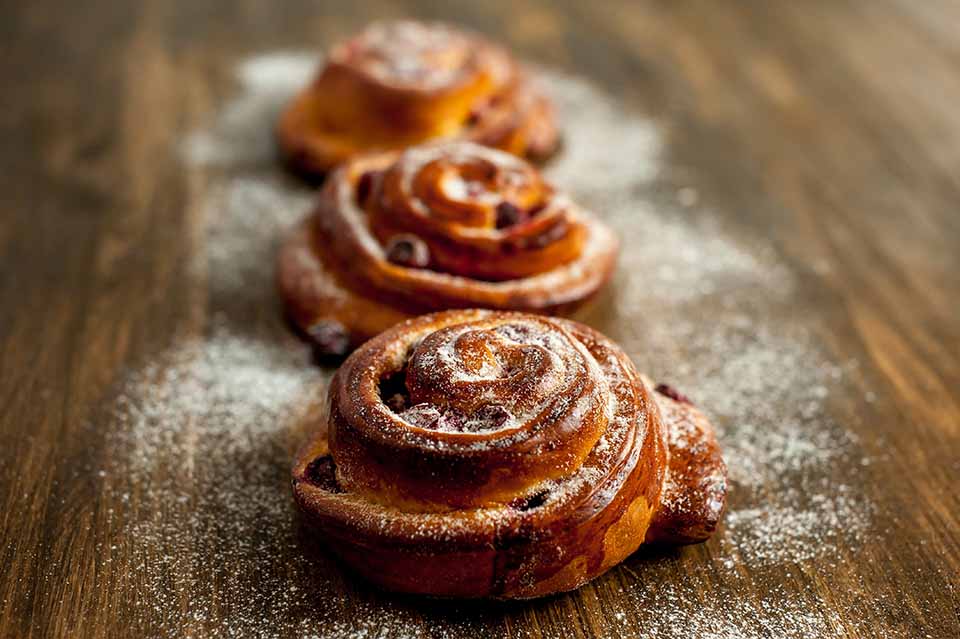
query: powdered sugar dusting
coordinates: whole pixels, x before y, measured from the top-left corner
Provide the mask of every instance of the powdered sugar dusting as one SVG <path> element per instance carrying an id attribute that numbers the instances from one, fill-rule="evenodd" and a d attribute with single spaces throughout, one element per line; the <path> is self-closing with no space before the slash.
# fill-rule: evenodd
<path id="1" fill-rule="evenodd" d="M 145 590 L 139 600 L 144 618 L 158 624 L 164 636 L 177 636 L 184 625 L 209 623 L 213 614 L 214 584 L 197 583 L 191 566 L 200 557 L 223 566 L 231 575 L 225 587 L 230 593 L 222 636 L 273 637 L 269 622 L 247 616 L 252 608 L 280 617 L 287 615 L 297 591 L 280 564 L 260 560 L 279 552 L 291 555 L 298 567 L 290 501 L 278 495 L 288 480 L 289 430 L 313 405 L 324 373 L 305 364 L 302 351 L 293 344 L 283 346 L 240 335 L 222 321 L 215 322 L 208 337 L 183 339 L 158 361 L 131 375 L 116 404 L 118 431 L 115 446 L 128 454 L 127 461 L 107 475 L 114 490 L 137 491 L 143 512 L 132 516 L 118 543 L 134 557 Z"/>
<path id="2" fill-rule="evenodd" d="M 195 131 L 184 140 L 181 149 L 182 155 L 193 166 L 233 168 L 262 165 L 276 158 L 273 124 L 287 100 L 310 80 L 320 59 L 316 54 L 291 52 L 278 52 L 248 59 L 238 67 L 236 77 L 242 91 L 221 109 L 216 120 L 209 128 Z"/>
<path id="3" fill-rule="evenodd" d="M 628 195 L 633 188 L 651 183 L 661 169 L 660 154 L 660 134 L 653 122 L 640 118 L 624 118 L 622 108 L 611 98 L 580 78 L 542 69 L 538 75 L 543 79 L 544 87 L 556 104 L 563 128 L 565 152 L 550 165 L 548 175 L 558 184 L 582 196 Z M 575 119 L 577 126 L 568 126 Z"/>
<path id="4" fill-rule="evenodd" d="M 313 198 L 311 192 L 291 188 L 281 179 L 264 179 L 232 178 L 215 184 L 209 189 L 205 214 L 209 223 L 206 260 L 209 264 L 197 265 L 200 270 L 208 271 L 215 290 L 234 295 L 240 294 L 245 288 L 261 289 L 273 282 L 275 254 L 281 237 L 309 211 Z"/>
<path id="5" fill-rule="evenodd" d="M 625 243 L 618 276 L 599 302 L 603 312 L 586 318 L 624 347 L 645 374 L 675 385 L 718 423 L 733 485 L 725 524 L 713 542 L 683 552 L 684 571 L 643 550 L 596 585 L 619 590 L 620 605 L 605 611 L 604 630 L 615 637 L 642 626 L 650 637 L 834 637 L 857 619 L 836 617 L 812 592 L 802 598 L 756 584 L 768 570 L 799 570 L 814 560 L 822 571 L 844 561 L 836 550 L 870 539 L 871 506 L 845 486 L 829 482 L 827 469 L 840 465 L 851 479 L 865 467 L 856 439 L 837 419 L 832 400 L 848 390 L 856 362 L 832 363 L 820 349 L 813 320 L 789 312 L 794 278 L 762 238 L 734 238 L 710 216 L 693 187 L 673 184 L 662 159 L 659 129 L 580 79 L 546 71 L 543 82 L 559 104 L 567 142 L 562 156 L 549 167 L 547 175 L 613 226 Z M 488 631 L 491 623 L 512 621 L 524 612 L 496 607 L 428 606 L 376 593 L 335 569 L 324 555 L 310 552 L 297 536 L 288 489 L 290 459 L 306 416 L 318 408 L 329 372 L 309 366 L 306 351 L 282 326 L 273 285 L 273 255 L 280 235 L 309 209 L 311 191 L 284 177 L 275 164 L 271 124 L 281 105 L 313 75 L 317 56 L 278 52 L 252 58 L 238 67 L 237 92 L 209 126 L 191 134 L 180 147 L 187 166 L 210 173 L 205 251 L 197 256 L 196 276 L 208 284 L 214 321 L 203 336 L 184 337 L 147 367 L 131 373 L 116 402 L 115 465 L 105 469 L 104 481 L 112 491 L 138 493 L 137 509 L 128 511 L 117 543 L 140 560 L 136 575 L 144 619 L 156 636 L 301 637 L 469 636 Z M 214 583 L 198 583 L 192 568 L 202 561 L 219 576 Z M 561 600 L 530 604 L 531 609 L 554 606 L 552 614 L 570 609 Z M 592 597 L 588 589 L 569 597 Z"/>

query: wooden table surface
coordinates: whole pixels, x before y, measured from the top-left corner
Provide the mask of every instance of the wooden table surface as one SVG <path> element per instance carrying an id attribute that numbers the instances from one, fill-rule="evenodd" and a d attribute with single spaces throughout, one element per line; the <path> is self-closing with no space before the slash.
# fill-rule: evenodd
<path id="1" fill-rule="evenodd" d="M 960 4 L 948 0 L 603 2 L 275 2 L 215 0 L 71 3 L 9 0 L 0 4 L 0 602 L 0 637 L 309 636 L 719 636 L 959 637 L 960 631 L 960 30 Z M 374 592 L 296 538 L 283 462 L 298 439 L 298 429 L 277 423 L 263 448 L 269 482 L 246 473 L 263 465 L 229 457 L 260 448 L 184 446 L 180 435 L 208 436 L 203 424 L 184 423 L 172 450 L 148 472 L 118 457 L 135 426 L 117 398 L 132 397 L 130 378 L 162 375 L 159 362 L 180 339 L 217 339 L 223 321 L 250 328 L 239 340 L 272 334 L 303 367 L 310 367 L 303 347 L 285 333 L 268 277 L 252 279 L 245 295 L 224 295 L 215 272 L 197 272 L 193 257 L 207 245 L 208 195 L 250 168 L 184 162 L 181 140 L 230 109 L 240 61 L 271 52 L 317 50 L 374 18 L 406 16 L 450 19 L 493 35 L 533 62 L 580 76 L 616 98 L 617 108 L 660 132 L 659 169 L 644 188 L 653 202 L 678 192 L 694 239 L 712 228 L 747 251 L 756 245 L 788 284 L 743 311 L 765 327 L 801 326 L 842 380 L 823 390 L 825 415 L 845 436 L 845 454 L 816 467 L 804 477 L 747 488 L 740 479 L 744 436 L 727 429 L 734 483 L 727 531 L 705 545 L 674 552 L 642 553 L 579 592 L 523 604 L 425 602 Z M 783 490 L 804 493 L 815 479 L 834 510 L 765 520 L 764 500 L 777 504 Z M 644 317 L 599 309 L 590 317 L 635 354 L 643 351 Z M 777 397 L 750 396 L 760 429 L 779 429 Z M 790 553 L 791 531 L 775 527 L 823 528 L 825 542 Z M 715 294 L 697 308 L 690 331 L 706 330 L 725 302 Z M 803 359 L 783 358 L 779 388 L 803 382 Z M 208 365 L 208 384 L 241 352 L 225 346 Z M 255 169 L 284 185 L 280 171 L 269 162 Z M 211 482 L 241 486 L 211 492 Z M 829 492 L 843 488 L 843 509 Z M 165 401 L 184 406 L 176 390 Z M 155 456 L 155 440 L 139 450 Z"/>

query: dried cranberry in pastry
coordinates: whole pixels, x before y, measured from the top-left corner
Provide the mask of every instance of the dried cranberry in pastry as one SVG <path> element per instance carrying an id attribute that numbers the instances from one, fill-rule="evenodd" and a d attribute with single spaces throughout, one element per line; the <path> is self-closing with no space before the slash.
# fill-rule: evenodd
<path id="1" fill-rule="evenodd" d="M 463 432 L 467 430 L 465 418 L 462 414 L 454 410 L 448 410 L 442 414 L 434 426 L 437 430 L 449 432 Z"/>
<path id="2" fill-rule="evenodd" d="M 515 509 L 524 512 L 533 510 L 545 504 L 549 495 L 549 491 L 544 489 L 529 496 L 512 501 L 509 505 Z"/>
<path id="3" fill-rule="evenodd" d="M 334 320 L 322 320 L 309 327 L 306 332 L 312 343 L 315 359 L 322 363 L 330 359 L 342 358 L 350 351 L 350 337 L 348 332 L 342 324 Z"/>
<path id="4" fill-rule="evenodd" d="M 400 415 L 404 420 L 422 428 L 433 428 L 440 418 L 442 413 L 433 405 L 425 403 L 421 403 L 413 406 L 403 411 Z"/>
<path id="5" fill-rule="evenodd" d="M 501 229 L 509 227 L 519 223 L 523 220 L 525 216 L 522 210 L 514 204 L 508 201 L 502 201 L 496 208 L 496 228 Z"/>
<path id="6" fill-rule="evenodd" d="M 507 409 L 499 405 L 491 404 L 481 408 L 471 417 L 471 424 L 476 431 L 490 431 L 499 429 L 510 419 L 511 415 Z"/>
<path id="7" fill-rule="evenodd" d="M 344 491 L 337 481 L 335 471 L 336 469 L 334 461 L 330 455 L 317 458 L 307 466 L 305 474 L 307 479 L 313 484 L 329 492 L 336 493 L 343 493 Z"/>
<path id="8" fill-rule="evenodd" d="M 429 248 L 421 239 L 411 234 L 401 234 L 390 239 L 386 248 L 387 259 L 394 264 L 414 268 L 424 268 L 429 262 Z"/>
<path id="9" fill-rule="evenodd" d="M 656 386 L 655 391 L 678 402 L 693 405 L 693 402 L 685 395 L 680 392 L 670 385 L 661 383 Z"/>

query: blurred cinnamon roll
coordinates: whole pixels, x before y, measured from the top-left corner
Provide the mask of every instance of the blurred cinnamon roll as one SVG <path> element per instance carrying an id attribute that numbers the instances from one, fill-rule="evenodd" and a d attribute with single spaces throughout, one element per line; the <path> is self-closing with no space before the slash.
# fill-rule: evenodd
<path id="1" fill-rule="evenodd" d="M 277 127 L 280 150 L 293 169 L 308 175 L 321 176 L 333 167 L 361 153 L 400 149 L 436 138 L 469 140 L 533 159 L 547 158 L 557 147 L 559 140 L 552 105 L 533 85 L 527 73 L 507 51 L 474 34 L 445 25 L 402 21 L 373 24 L 360 34 L 332 48 L 315 80 L 294 99 L 282 114 Z"/>
<path id="2" fill-rule="evenodd" d="M 514 155 L 464 142 L 424 145 L 401 152 L 359 157 L 334 172 L 322 190 L 315 211 L 290 237 L 279 256 L 278 281 L 290 318 L 328 352 L 343 352 L 399 321 L 426 312 L 454 308 L 485 308 L 552 313 L 568 312 L 592 296 L 609 279 L 615 264 L 618 243 L 609 229 L 544 180 L 538 170 Z"/>

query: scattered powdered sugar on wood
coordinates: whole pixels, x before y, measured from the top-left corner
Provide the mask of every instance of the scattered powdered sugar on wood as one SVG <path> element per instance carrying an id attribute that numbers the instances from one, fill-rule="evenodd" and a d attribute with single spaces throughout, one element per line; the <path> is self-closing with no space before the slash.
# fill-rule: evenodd
<path id="1" fill-rule="evenodd" d="M 660 171 L 660 133 L 650 120 L 635 117 L 625 118 L 622 107 L 611 97 L 597 90 L 594 86 L 579 78 L 541 68 L 538 73 L 547 92 L 555 102 L 563 129 L 565 150 L 549 166 L 547 173 L 556 184 L 581 196 L 628 193 L 635 187 L 650 183 Z M 568 126 L 574 119 L 577 126 Z"/>
<path id="2" fill-rule="evenodd" d="M 141 512 L 126 514 L 131 518 L 118 543 L 140 563 L 134 578 L 143 582 L 140 602 L 144 614 L 168 636 L 177 636 L 183 626 L 204 627 L 210 620 L 218 590 L 229 594 L 220 604 L 229 610 L 222 637 L 238 629 L 241 636 L 271 636 L 269 621 L 246 617 L 250 607 L 274 615 L 287 615 L 295 587 L 275 560 L 279 551 L 296 558 L 289 500 L 281 497 L 289 472 L 288 425 L 297 423 L 314 401 L 324 373 L 306 365 L 302 350 L 292 343 L 285 347 L 239 334 L 218 321 L 207 336 L 182 340 L 154 363 L 131 375 L 116 403 L 118 428 L 116 447 L 125 450 L 129 459 L 107 475 L 110 488 L 125 493 L 136 491 Z M 224 584 L 197 582 L 192 567 L 200 558 L 224 566 Z"/>
<path id="3" fill-rule="evenodd" d="M 310 80 L 320 59 L 314 54 L 291 52 L 278 52 L 248 59 L 239 66 L 236 76 L 241 91 L 220 110 L 216 119 L 209 128 L 195 131 L 186 138 L 181 146 L 182 155 L 193 166 L 232 168 L 261 166 L 272 161 L 277 155 L 274 137 L 274 123 L 287 100 Z"/>
<path id="4" fill-rule="evenodd" d="M 311 193 L 291 188 L 280 179 L 260 178 L 234 178 L 212 185 L 206 198 L 206 217 L 208 221 L 207 264 L 197 265 L 208 271 L 214 287 L 224 293 L 238 294 L 245 288 L 259 289 L 273 282 L 275 256 L 283 235 L 308 212 L 313 201 Z"/>
<path id="5" fill-rule="evenodd" d="M 830 362 L 815 339 L 809 318 L 790 317 L 794 281 L 788 269 L 776 260 L 774 249 L 757 237 L 743 238 L 740 246 L 709 215 L 691 216 L 687 210 L 696 205 L 695 191 L 685 185 L 669 191 L 677 198 L 664 197 L 652 182 L 669 180 L 659 160 L 659 137 L 653 122 L 626 115 L 617 104 L 601 96 L 583 97 L 595 90 L 578 78 L 548 74 L 549 86 L 570 129 L 567 152 L 546 172 L 616 228 L 624 244 L 614 287 L 598 327 L 623 345 L 640 369 L 658 381 L 668 381 L 690 395 L 718 426 L 732 484 L 726 528 L 720 536 L 721 551 L 748 565 L 793 563 L 831 554 L 839 544 L 857 543 L 869 525 L 871 505 L 848 494 L 848 486 L 823 485 L 823 476 L 832 464 L 845 464 L 858 473 L 864 463 L 854 435 L 832 419 L 827 408 L 831 393 L 844 388 L 847 375 L 856 372 L 855 361 L 840 365 Z"/>
<path id="6" fill-rule="evenodd" d="M 316 55 L 279 53 L 254 57 L 239 66 L 236 91 L 206 128 L 193 132 L 179 148 L 186 164 L 209 175 L 205 249 L 197 258 L 196 278 L 207 283 L 213 322 L 203 334 L 180 339 L 143 369 L 131 372 L 115 403 L 114 460 L 102 473 L 108 490 L 136 497 L 119 518 L 118 549 L 139 559 L 134 575 L 144 625 L 156 636 L 436 637 L 523 633 L 514 622 L 528 610 L 566 611 L 565 597 L 514 607 L 413 601 L 378 593 L 338 569 L 296 526 L 289 490 L 289 469 L 294 448 L 304 440 L 304 424 L 322 400 L 329 372 L 309 366 L 306 350 L 284 328 L 273 283 L 274 254 L 281 235 L 308 211 L 312 191 L 285 177 L 276 166 L 271 127 L 281 105 L 314 74 Z M 811 589 L 805 599 L 765 586 L 754 596 L 767 571 L 828 571 L 847 561 L 836 550 L 870 540 L 871 505 L 844 485 L 830 482 L 831 468 L 842 467 L 849 478 L 867 468 L 856 439 L 838 419 L 833 400 L 848 391 L 856 362 L 832 363 L 817 341 L 815 318 L 797 317 L 788 310 L 795 280 L 762 237 L 734 238 L 711 217 L 690 185 L 673 185 L 663 163 L 658 128 L 580 79 L 545 71 L 543 81 L 561 109 L 566 147 L 546 173 L 615 228 L 624 243 L 618 274 L 588 320 L 623 346 L 642 371 L 687 393 L 718 424 L 733 486 L 724 525 L 713 541 L 670 557 L 645 549 L 597 582 L 596 588 L 619 590 L 619 607 L 606 611 L 603 628 L 611 636 L 622 636 L 641 626 L 649 637 L 834 637 L 858 621 L 855 613 L 838 619 Z M 552 629 L 541 623 L 544 636 L 562 636 L 562 622 Z M 589 588 L 568 597 L 594 597 Z"/>

